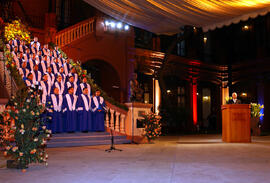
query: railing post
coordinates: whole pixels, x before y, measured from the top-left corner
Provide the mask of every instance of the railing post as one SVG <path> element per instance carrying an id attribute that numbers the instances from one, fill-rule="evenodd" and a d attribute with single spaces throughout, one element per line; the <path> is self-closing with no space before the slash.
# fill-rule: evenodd
<path id="1" fill-rule="evenodd" d="M 108 112 L 106 112 L 105 125 L 108 129 L 109 127 L 109 116 Z"/>
<path id="2" fill-rule="evenodd" d="M 124 126 L 125 120 L 125 115 L 123 114 L 121 114 L 120 119 L 121 117 L 120 126 L 120 131 L 121 133 L 125 133 L 125 124 Z"/>
<path id="3" fill-rule="evenodd" d="M 67 43 L 68 45 L 71 41 L 70 42 L 70 37 L 71 31 L 68 31 L 67 34 Z"/>
<path id="4" fill-rule="evenodd" d="M 116 112 L 112 109 L 110 109 L 111 116 L 110 123 L 110 128 L 113 129 L 114 129 L 114 112 Z"/>
<path id="5" fill-rule="evenodd" d="M 119 122 L 119 117 L 120 113 L 118 112 L 116 112 L 116 116 L 115 125 L 115 131 L 118 132 L 119 132 L 119 127 L 120 129 Z"/>

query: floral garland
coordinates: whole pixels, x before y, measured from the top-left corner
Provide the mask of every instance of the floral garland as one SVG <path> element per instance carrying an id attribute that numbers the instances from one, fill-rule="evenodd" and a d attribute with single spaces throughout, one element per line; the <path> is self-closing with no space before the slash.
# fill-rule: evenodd
<path id="1" fill-rule="evenodd" d="M 4 46 L 5 64 L 11 75 L 15 81 L 18 88 L 17 97 L 12 97 L 9 101 L 9 105 L 4 112 L 0 121 L 0 144 L 5 148 L 4 155 L 10 157 L 15 160 L 16 164 L 25 171 L 29 164 L 35 162 L 43 163 L 47 164 L 48 155 L 45 150 L 45 145 L 50 136 L 51 131 L 46 128 L 46 123 L 49 121 L 48 118 L 41 118 L 41 115 L 44 111 L 44 107 L 40 104 L 37 92 L 32 89 L 28 89 L 22 79 L 17 70 L 15 62 L 14 63 L 12 53 L 7 48 L 5 44 Z M 25 26 L 19 20 L 15 20 L 4 28 L 4 38 L 6 42 L 15 39 L 23 40 L 29 43 L 30 39 L 29 32 Z"/>
<path id="2" fill-rule="evenodd" d="M 149 140 L 153 140 L 161 135 L 161 126 L 160 119 L 161 121 L 161 116 L 157 115 L 154 113 L 150 112 L 149 114 L 143 115 L 144 119 L 141 120 L 145 128 L 144 132 L 144 136 Z"/>

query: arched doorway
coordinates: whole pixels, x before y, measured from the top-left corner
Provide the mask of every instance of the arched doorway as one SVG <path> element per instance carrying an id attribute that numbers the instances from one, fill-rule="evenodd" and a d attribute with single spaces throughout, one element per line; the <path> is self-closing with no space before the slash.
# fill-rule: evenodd
<path id="1" fill-rule="evenodd" d="M 117 72 L 113 67 L 113 66 L 105 61 L 97 59 L 93 59 L 88 61 L 83 64 L 82 63 L 82 67 L 88 71 L 91 75 L 91 77 L 108 95 L 112 97 L 116 100 L 120 102 L 121 91 L 120 90 L 121 86 L 120 82 L 120 78 Z"/>

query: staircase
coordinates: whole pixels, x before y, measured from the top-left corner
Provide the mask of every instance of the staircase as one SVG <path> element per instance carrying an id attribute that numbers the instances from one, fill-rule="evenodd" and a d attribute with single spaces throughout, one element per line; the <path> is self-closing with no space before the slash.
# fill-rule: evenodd
<path id="1" fill-rule="evenodd" d="M 48 147 L 70 147 L 79 146 L 102 145 L 111 144 L 111 138 L 110 133 L 106 132 L 99 132 L 81 133 L 70 133 L 54 134 L 50 141 L 47 143 Z M 126 131 L 126 125 L 128 121 L 127 116 L 128 112 L 127 111 L 116 106 L 107 101 L 106 102 L 108 111 L 106 114 L 104 123 L 106 131 L 110 131 L 111 130 L 115 132 L 120 135 L 116 135 L 114 140 L 115 144 L 122 144 L 131 143 L 131 141 L 127 140 Z M 74 25 L 58 32 L 55 36 L 55 43 L 62 48 L 62 47 L 66 46 L 75 41 L 95 32 L 95 19 L 91 18 Z M 5 86 L 7 93 L 9 97 L 16 94 L 17 87 L 9 72 L 5 66 L 4 62 L 0 62 L 0 79 L 5 77 Z M 0 104 L 0 112 L 4 110 L 6 104 Z M 3 53 L 0 53 L 0 57 L 3 61 Z M 7 102 L 7 100 L 4 101 Z"/>
<path id="2" fill-rule="evenodd" d="M 110 133 L 106 132 L 91 132 L 87 133 L 67 133 L 57 134 L 53 134 L 53 136 L 47 144 L 48 149 L 49 148 L 62 147 L 74 147 L 85 146 L 104 145 L 110 145 L 111 143 L 111 137 Z M 127 144 L 131 143 L 131 141 L 126 139 L 126 136 L 120 135 L 115 135 L 114 138 L 114 143 L 117 144 Z"/>

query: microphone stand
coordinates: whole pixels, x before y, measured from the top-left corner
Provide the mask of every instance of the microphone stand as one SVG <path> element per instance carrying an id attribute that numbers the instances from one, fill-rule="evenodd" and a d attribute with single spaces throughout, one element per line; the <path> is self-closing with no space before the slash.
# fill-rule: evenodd
<path id="1" fill-rule="evenodd" d="M 109 153 L 113 151 L 120 151 L 120 152 L 123 150 L 115 148 L 114 143 L 114 137 L 112 128 L 110 132 L 111 136 L 111 147 L 110 148 L 105 150 L 105 152 L 109 152 Z"/>

